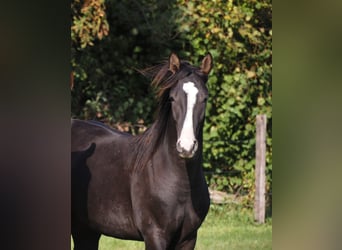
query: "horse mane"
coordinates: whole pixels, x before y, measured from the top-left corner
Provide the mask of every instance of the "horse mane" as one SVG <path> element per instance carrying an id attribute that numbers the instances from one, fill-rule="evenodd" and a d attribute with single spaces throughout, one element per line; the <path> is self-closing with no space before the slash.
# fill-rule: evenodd
<path id="1" fill-rule="evenodd" d="M 185 61 L 181 61 L 180 68 L 175 74 L 169 70 L 169 64 L 166 60 L 164 63 L 138 71 L 145 76 L 153 78 L 151 84 L 155 91 L 158 103 L 158 107 L 154 123 L 142 134 L 134 137 L 133 142 L 137 145 L 136 147 L 135 157 L 133 165 L 136 170 L 141 169 L 146 166 L 160 144 L 165 134 L 169 118 L 170 117 L 171 105 L 169 98 L 170 89 L 177 84 L 178 81 L 193 72 L 199 73 L 199 68 L 191 65 Z"/>

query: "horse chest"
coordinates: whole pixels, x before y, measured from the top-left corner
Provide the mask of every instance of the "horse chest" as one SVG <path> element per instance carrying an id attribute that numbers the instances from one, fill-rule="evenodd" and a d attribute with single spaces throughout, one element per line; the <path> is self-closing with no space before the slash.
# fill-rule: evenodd
<path id="1" fill-rule="evenodd" d="M 173 224 L 176 229 L 181 225 L 186 224 L 189 229 L 198 228 L 206 214 L 209 204 L 205 196 L 194 194 L 194 190 L 191 190 L 189 183 L 180 181 L 176 182 L 170 181 L 169 177 L 169 181 L 160 185 L 163 181 L 159 179 L 154 182 L 149 182 L 150 184 L 143 183 L 139 181 L 139 185 L 134 188 L 132 193 L 133 209 L 135 211 L 136 221 L 142 221 L 148 224 L 165 224 L 163 225 Z M 138 180 L 148 180 L 145 178 L 141 178 Z"/>

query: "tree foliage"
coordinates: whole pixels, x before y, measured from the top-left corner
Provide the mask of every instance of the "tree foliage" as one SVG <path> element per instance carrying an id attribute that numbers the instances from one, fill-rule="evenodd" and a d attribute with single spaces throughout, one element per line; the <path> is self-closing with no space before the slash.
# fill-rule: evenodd
<path id="1" fill-rule="evenodd" d="M 72 35 L 79 38 L 73 39 L 72 54 L 72 64 L 74 76 L 74 88 L 72 92 L 72 115 L 86 119 L 98 119 L 126 129 L 136 133 L 134 125 L 148 124 L 152 123 L 155 104 L 152 93 L 149 87 L 149 81 L 137 73 L 137 70 L 154 64 L 161 61 L 173 50 L 179 50 L 173 39 L 174 25 L 169 17 L 172 11 L 167 1 L 147 0 L 143 1 L 127 0 L 123 1 L 109 0 L 106 4 L 106 19 L 110 26 L 108 36 L 100 40 L 94 34 L 92 40 L 94 45 L 88 44 L 83 48 L 82 38 L 72 30 Z M 123 126 L 126 122 L 127 126 Z"/>
<path id="2" fill-rule="evenodd" d="M 254 193 L 255 137 L 255 118 L 257 114 L 266 114 L 268 119 L 267 160 L 267 176 L 270 190 L 272 179 L 272 46 L 272 6 L 270 0 L 246 0 L 242 1 L 224 0 L 207 1 L 193 0 L 144 0 L 140 1 L 130 0 L 117 1 L 91 0 L 82 3 L 78 0 L 73 0 L 72 5 L 73 22 L 72 31 L 72 64 L 75 80 L 75 86 L 72 92 L 72 115 L 86 119 L 98 119 L 134 133 L 139 133 L 137 128 L 151 124 L 155 107 L 155 102 L 148 81 L 138 74 L 135 69 L 140 69 L 155 64 L 166 58 L 173 51 L 179 53 L 181 57 L 198 64 L 204 55 L 210 51 L 214 58 L 214 69 L 210 75 L 208 84 L 210 95 L 207 107 L 206 120 L 204 131 L 204 167 L 209 171 L 208 180 L 213 187 L 234 193 L 243 194 L 248 193 L 250 201 Z"/>
<path id="3" fill-rule="evenodd" d="M 77 43 L 81 48 L 85 48 L 88 45 L 92 46 L 95 38 L 102 39 L 103 37 L 108 35 L 109 27 L 106 17 L 105 7 L 104 0 L 87 0 L 83 2 L 79 0 L 75 0 L 71 2 L 72 16 L 73 17 L 71 29 L 72 33 L 72 39 L 73 43 Z"/>

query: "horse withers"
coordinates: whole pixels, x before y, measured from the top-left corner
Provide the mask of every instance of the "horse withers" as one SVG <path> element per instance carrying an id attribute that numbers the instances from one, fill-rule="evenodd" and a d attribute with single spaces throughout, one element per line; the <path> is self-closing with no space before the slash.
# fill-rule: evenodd
<path id="1" fill-rule="evenodd" d="M 149 70 L 153 75 L 152 85 L 156 86 L 159 106 L 155 122 L 142 135 L 134 136 L 114 130 L 99 122 L 91 121 L 71 120 L 72 147 L 72 234 L 75 250 L 98 250 L 98 242 L 101 234 L 122 239 L 144 241 L 146 249 L 194 249 L 198 230 L 207 215 L 210 203 L 208 189 L 202 169 L 202 133 L 205 115 L 205 109 L 208 92 L 206 84 L 212 65 L 212 56 L 209 54 L 204 57 L 200 67 L 193 66 L 187 62 L 181 60 L 173 52 L 166 63 Z"/>

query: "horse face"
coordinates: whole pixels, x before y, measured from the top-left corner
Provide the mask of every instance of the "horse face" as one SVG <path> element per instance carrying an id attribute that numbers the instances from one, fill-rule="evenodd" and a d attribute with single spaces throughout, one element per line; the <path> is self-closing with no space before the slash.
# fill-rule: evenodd
<path id="1" fill-rule="evenodd" d="M 212 59 L 210 54 L 208 54 L 203 61 L 200 70 L 198 71 L 189 72 L 184 78 L 179 80 L 177 84 L 170 90 L 170 100 L 172 104 L 172 114 L 176 123 L 177 135 L 177 139 L 176 148 L 179 154 L 183 158 L 192 158 L 195 154 L 198 148 L 198 142 L 199 138 L 197 138 L 200 133 L 200 129 L 202 129 L 205 115 L 206 102 L 208 95 L 208 91 L 206 85 L 207 75 L 211 69 L 211 61 Z M 207 63 L 209 63 L 210 67 L 208 68 Z M 203 66 L 205 60 L 207 60 Z"/>

